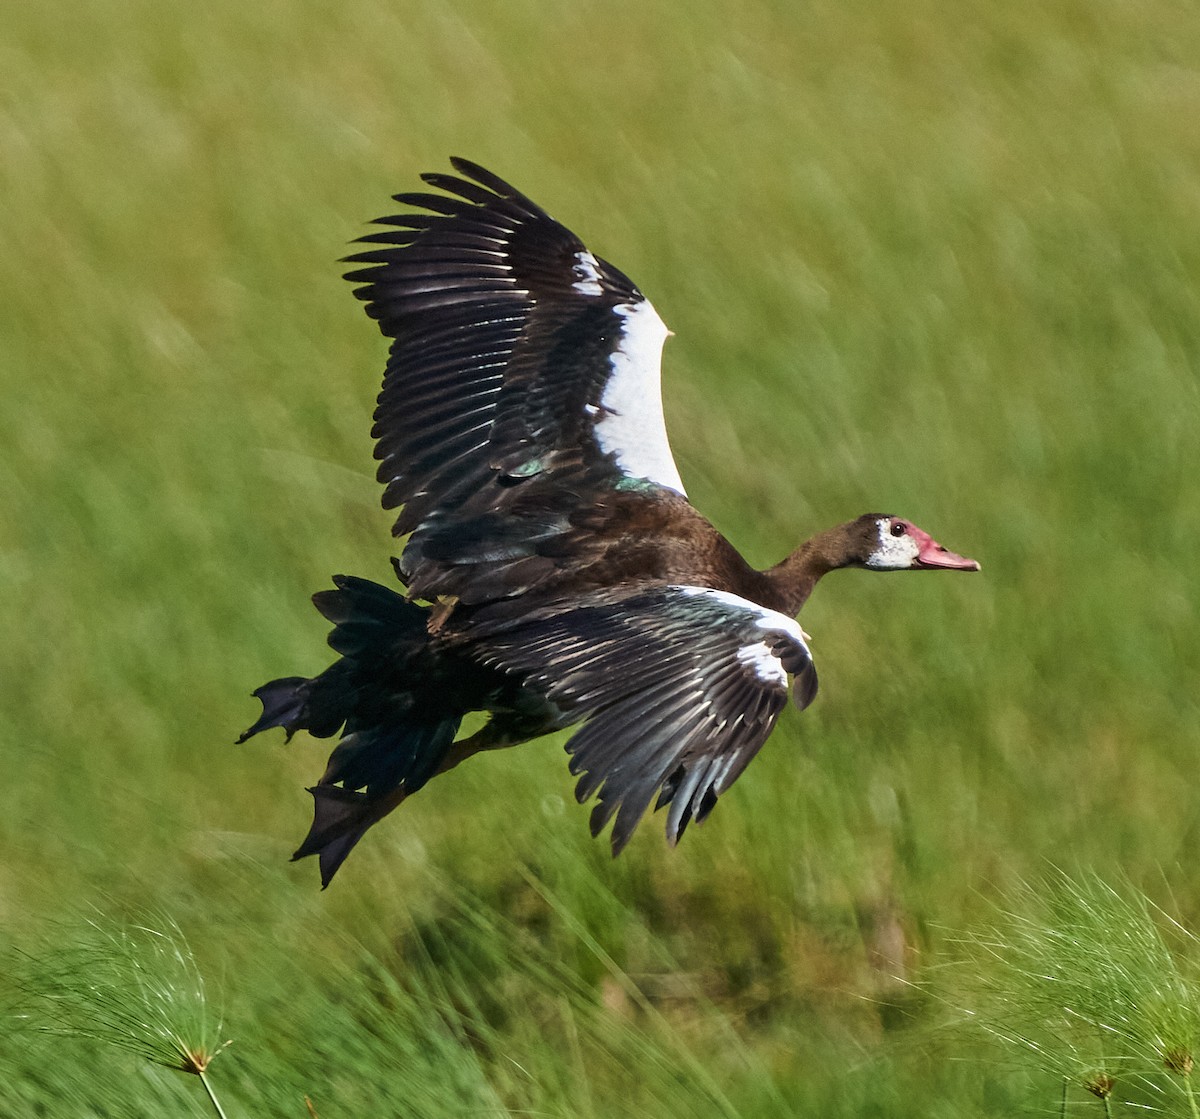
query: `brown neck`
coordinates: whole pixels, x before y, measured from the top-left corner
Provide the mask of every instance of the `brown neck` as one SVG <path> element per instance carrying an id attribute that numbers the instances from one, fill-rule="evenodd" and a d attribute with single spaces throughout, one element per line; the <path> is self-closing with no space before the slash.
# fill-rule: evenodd
<path id="1" fill-rule="evenodd" d="M 847 566 L 854 562 L 850 545 L 850 525 L 840 525 L 813 536 L 779 563 L 762 573 L 775 592 L 782 611 L 790 616 L 797 615 L 821 577 L 830 571 Z"/>

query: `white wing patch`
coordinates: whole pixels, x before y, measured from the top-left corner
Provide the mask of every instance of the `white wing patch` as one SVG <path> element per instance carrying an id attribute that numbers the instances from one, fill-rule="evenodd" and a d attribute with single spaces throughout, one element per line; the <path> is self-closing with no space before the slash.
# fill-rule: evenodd
<path id="1" fill-rule="evenodd" d="M 737 649 L 736 658 L 741 665 L 750 669 L 762 684 L 787 691 L 789 675 L 794 675 L 793 700 L 802 711 L 817 695 L 817 678 L 805 633 L 794 619 L 727 591 L 692 586 L 676 585 L 669 588 L 688 596 L 704 596 L 743 616 L 750 615 L 754 629 L 765 633 L 762 641 L 751 640 Z M 793 645 L 790 653 L 781 638 Z"/>
<path id="2" fill-rule="evenodd" d="M 807 650 L 810 637 L 805 633 L 796 620 L 776 611 L 767 608 L 730 592 L 715 589 L 681 585 L 676 587 L 681 593 L 688 595 L 705 595 L 732 608 L 756 615 L 756 627 L 763 630 L 780 631 Z"/>
<path id="3" fill-rule="evenodd" d="M 613 455 L 619 467 L 630 477 L 647 479 L 683 495 L 685 491 L 668 442 L 662 403 L 660 366 L 662 347 L 670 332 L 649 301 L 618 305 L 614 310 L 620 320 L 620 340 L 609 358 L 612 370 L 600 398 L 601 417 L 594 425 L 595 436 L 602 452 Z"/>
<path id="4" fill-rule="evenodd" d="M 573 269 L 575 275 L 579 278 L 572 284 L 572 288 L 581 294 L 588 296 L 599 296 L 604 294 L 603 288 L 596 258 L 589 252 L 585 250 L 576 254 Z"/>
<path id="5" fill-rule="evenodd" d="M 738 661 L 752 670 L 757 678 L 764 683 L 772 684 L 786 690 L 788 683 L 788 677 L 781 660 L 764 644 L 756 643 L 739 648 L 737 654 Z"/>

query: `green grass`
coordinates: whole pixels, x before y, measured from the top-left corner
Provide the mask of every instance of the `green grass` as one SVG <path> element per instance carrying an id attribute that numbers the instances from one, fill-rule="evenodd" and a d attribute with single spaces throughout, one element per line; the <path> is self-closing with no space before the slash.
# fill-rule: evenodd
<path id="1" fill-rule="evenodd" d="M 1129 879 L 1197 928 L 1200 516 L 1199 17 L 1171 2 L 768 4 L 341 3 L 327 12 L 274 1 L 72 3 L 13 9 L 0 39 L 0 192 L 0 585 L 8 607 L 0 657 L 0 744 L 9 793 L 0 823 L 0 927 L 12 948 L 38 958 L 73 948 L 81 909 L 120 920 L 149 908 L 171 915 L 222 1000 L 228 1048 L 212 1071 L 231 1119 L 248 1116 L 360 1115 L 998 1116 L 1058 1106 L 1055 1077 L 974 1062 L 936 1030 L 938 1007 L 898 982 L 945 958 L 947 933 L 986 918 L 986 899 L 1054 861 Z M 817 705 L 782 725 L 711 821 L 672 853 L 651 821 L 615 864 L 589 837 L 557 742 L 479 759 L 429 788 L 373 834 L 323 895 L 311 865 L 286 863 L 304 828 L 323 743 L 231 742 L 255 715 L 249 691 L 269 677 L 324 667 L 324 625 L 306 599 L 337 571 L 387 580 L 390 517 L 379 509 L 367 431 L 385 347 L 338 276 L 346 243 L 452 152 L 506 175 L 638 280 L 677 335 L 666 349 L 666 410 L 689 495 L 757 563 L 772 563 L 808 533 L 871 508 L 904 514 L 985 566 L 978 578 L 833 576 L 804 611 L 823 681 Z M 114 1052 L 102 1057 L 77 1038 L 17 1040 L 0 1027 L 0 1113 L 99 1116 L 203 1114 L 183 1077 Z"/>
<path id="2" fill-rule="evenodd" d="M 1015 891 L 1017 909 L 998 911 L 991 922 L 958 939 L 956 957 L 942 970 L 943 988 L 960 1015 L 958 1024 L 990 1039 L 1019 1063 L 1041 1068 L 1063 1080 L 1064 1113 L 1069 1095 L 1087 1093 L 1111 1115 L 1114 1102 L 1200 1118 L 1192 1077 L 1200 1034 L 1200 986 L 1196 981 L 1197 938 L 1134 890 L 1112 886 L 1093 873 L 1075 878 L 1059 872 Z"/>

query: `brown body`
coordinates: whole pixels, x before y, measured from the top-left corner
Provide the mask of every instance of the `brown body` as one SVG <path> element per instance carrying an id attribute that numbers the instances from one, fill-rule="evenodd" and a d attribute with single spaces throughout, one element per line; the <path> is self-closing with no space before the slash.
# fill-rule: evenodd
<path id="1" fill-rule="evenodd" d="M 756 570 L 717 529 L 682 496 L 660 488 L 652 492 L 611 493 L 595 504 L 580 507 L 567 528 L 541 549 L 509 566 L 507 594 L 481 594 L 477 566 L 469 555 L 460 560 L 452 554 L 436 564 L 426 559 L 421 576 L 406 578 L 416 598 L 447 596 L 467 606 L 534 593 L 539 599 L 560 599 L 606 588 L 648 582 L 706 587 L 730 592 L 772 610 L 795 617 L 822 576 L 837 568 L 865 564 L 875 538 L 873 513 L 813 536 L 773 568 Z"/>

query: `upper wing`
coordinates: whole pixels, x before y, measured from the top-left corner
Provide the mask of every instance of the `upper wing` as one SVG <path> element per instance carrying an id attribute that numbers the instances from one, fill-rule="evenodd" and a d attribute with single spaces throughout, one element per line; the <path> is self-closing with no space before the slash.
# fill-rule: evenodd
<path id="1" fill-rule="evenodd" d="M 816 672 L 802 630 L 793 619 L 726 592 L 686 585 L 589 595 L 557 612 L 501 624 L 472 626 L 473 647 L 486 664 L 518 675 L 564 713 L 564 722 L 587 721 L 567 744 L 573 773 L 582 774 L 575 790 L 580 802 L 599 792 L 590 827 L 595 835 L 616 815 L 612 836 L 614 855 L 623 848 L 657 791 L 657 808 L 670 804 L 665 832 L 673 844 L 691 819 L 702 821 L 762 746 L 786 702 L 789 675 L 795 677 L 794 701 L 803 709 L 817 694 Z"/>
<path id="2" fill-rule="evenodd" d="M 347 274 L 384 334 L 393 338 L 373 430 L 386 508 L 404 506 L 393 531 L 415 534 L 403 561 L 406 575 L 419 580 L 423 539 L 444 534 L 464 518 L 481 527 L 526 508 L 537 508 L 544 524 L 547 508 L 636 479 L 682 494 L 683 488 L 666 438 L 658 366 L 667 330 L 649 302 L 623 273 L 589 252 L 577 237 L 508 184 L 469 161 L 453 159 L 460 175 L 426 174 L 423 181 L 444 192 L 399 194 L 396 201 L 429 210 L 379 219 L 389 229 L 360 239 L 377 246 L 347 259 L 367 266 Z M 545 490 L 539 501 L 529 501 L 530 488 Z"/>

